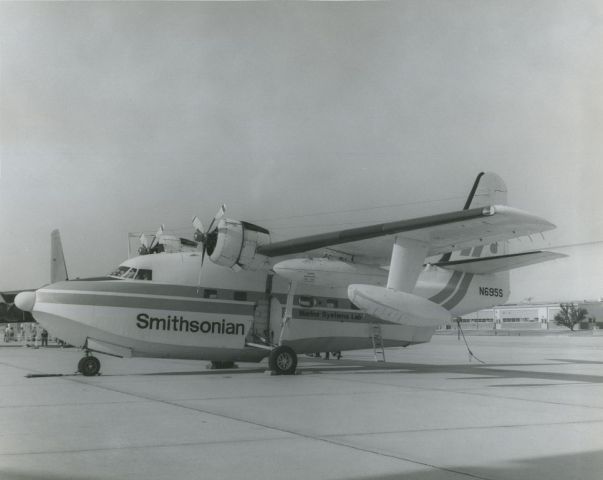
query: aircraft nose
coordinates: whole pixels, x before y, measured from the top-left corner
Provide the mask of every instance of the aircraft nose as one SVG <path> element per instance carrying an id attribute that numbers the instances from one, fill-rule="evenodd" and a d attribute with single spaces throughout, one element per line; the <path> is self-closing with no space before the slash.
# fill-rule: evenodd
<path id="1" fill-rule="evenodd" d="M 30 312 L 32 311 L 36 300 L 36 292 L 21 292 L 15 297 L 14 302 L 15 304 L 20 310 Z"/>

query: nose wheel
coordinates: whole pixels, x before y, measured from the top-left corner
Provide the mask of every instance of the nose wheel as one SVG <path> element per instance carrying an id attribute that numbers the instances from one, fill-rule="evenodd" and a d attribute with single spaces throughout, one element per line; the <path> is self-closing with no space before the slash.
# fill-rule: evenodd
<path id="1" fill-rule="evenodd" d="M 93 376 L 98 375 L 101 365 L 100 361 L 96 357 L 89 355 L 85 355 L 78 363 L 78 372 L 82 373 L 85 376 Z"/>
<path id="2" fill-rule="evenodd" d="M 269 367 L 271 371 L 278 375 L 291 375 L 295 374 L 297 363 L 297 356 L 294 350 L 287 346 L 279 346 L 270 352 L 269 361 Z"/>

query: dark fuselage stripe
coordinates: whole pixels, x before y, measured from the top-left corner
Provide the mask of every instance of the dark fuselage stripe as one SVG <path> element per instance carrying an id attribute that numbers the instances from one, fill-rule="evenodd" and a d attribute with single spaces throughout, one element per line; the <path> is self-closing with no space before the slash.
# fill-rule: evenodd
<path id="1" fill-rule="evenodd" d="M 134 296 L 86 293 L 62 293 L 38 291 L 36 301 L 42 303 L 46 303 L 108 307 L 128 308 L 151 309 L 179 312 L 181 311 L 207 313 L 212 314 L 253 315 L 254 305 L 248 302 L 223 302 L 161 298 L 154 298 L 150 296 L 140 297 Z"/>
<path id="2" fill-rule="evenodd" d="M 464 276 L 456 293 L 445 303 L 442 306 L 448 310 L 450 310 L 457 306 L 462 300 L 465 296 L 467 292 L 474 275 L 466 273 Z"/>
<path id="3" fill-rule="evenodd" d="M 454 271 L 450 279 L 445 287 L 438 293 L 429 299 L 431 301 L 438 304 L 442 304 L 454 291 L 457 287 L 462 277 L 462 273 L 458 271 Z"/>
<path id="4" fill-rule="evenodd" d="M 152 295 L 159 295 L 198 298 L 203 298 L 202 292 L 209 287 L 201 287 L 155 283 L 147 281 L 110 280 L 108 281 L 69 281 L 53 284 L 47 288 L 52 290 L 80 291 L 84 293 L 104 293 Z"/>

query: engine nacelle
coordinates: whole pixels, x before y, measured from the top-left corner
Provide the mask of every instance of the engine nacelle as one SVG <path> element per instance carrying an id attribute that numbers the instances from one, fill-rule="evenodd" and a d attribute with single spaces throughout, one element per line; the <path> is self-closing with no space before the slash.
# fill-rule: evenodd
<path id="1" fill-rule="evenodd" d="M 412 294 L 372 285 L 354 284 L 348 286 L 348 299 L 363 311 L 380 319 L 403 325 L 414 326 L 438 326 L 449 322 L 451 318 L 450 312 L 444 308 L 422 297 Z"/>
<path id="2" fill-rule="evenodd" d="M 254 270 L 264 268 L 267 264 L 267 257 L 256 253 L 257 247 L 271 243 L 269 231 L 259 226 L 246 222 L 223 218 L 221 219 L 215 232 L 215 238 L 207 245 L 207 252 L 213 262 L 219 265 L 231 268 L 238 268 Z"/>

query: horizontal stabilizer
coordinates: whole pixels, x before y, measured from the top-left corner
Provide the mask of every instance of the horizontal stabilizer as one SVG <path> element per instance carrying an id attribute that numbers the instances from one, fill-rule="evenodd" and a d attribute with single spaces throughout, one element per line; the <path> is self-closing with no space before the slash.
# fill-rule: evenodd
<path id="1" fill-rule="evenodd" d="M 566 257 L 567 255 L 546 251 L 533 251 L 522 253 L 469 259 L 435 263 L 431 264 L 439 267 L 461 272 L 475 274 L 491 274 L 560 258 Z"/>

